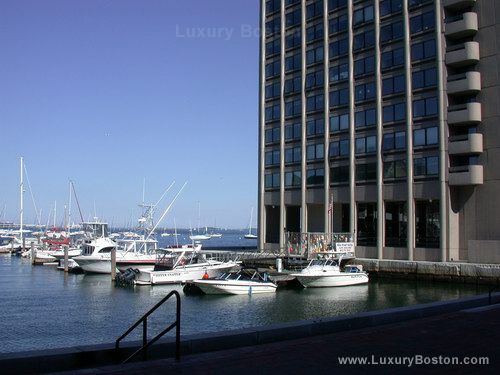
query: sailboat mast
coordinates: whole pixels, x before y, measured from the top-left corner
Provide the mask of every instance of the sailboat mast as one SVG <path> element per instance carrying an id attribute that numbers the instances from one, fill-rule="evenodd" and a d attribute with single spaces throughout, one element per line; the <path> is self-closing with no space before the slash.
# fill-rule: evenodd
<path id="1" fill-rule="evenodd" d="M 252 206 L 251 211 L 249 226 L 249 234 L 251 234 L 251 228 L 253 217 L 253 209 L 254 209 Z"/>
<path id="2" fill-rule="evenodd" d="M 56 228 L 56 224 L 57 208 L 57 201 L 55 201 L 54 204 L 54 210 L 53 225 L 54 230 Z"/>
<path id="3" fill-rule="evenodd" d="M 19 211 L 20 219 L 20 239 L 22 243 L 24 239 L 23 228 L 23 221 L 24 201 L 23 197 L 24 193 L 24 183 L 23 179 L 24 171 L 24 164 L 23 157 L 20 157 L 20 213 Z"/>
<path id="4" fill-rule="evenodd" d="M 68 211 L 68 221 L 67 226 L 68 238 L 70 233 L 71 227 L 71 207 L 72 193 L 71 180 L 69 183 L 69 192 Z"/>

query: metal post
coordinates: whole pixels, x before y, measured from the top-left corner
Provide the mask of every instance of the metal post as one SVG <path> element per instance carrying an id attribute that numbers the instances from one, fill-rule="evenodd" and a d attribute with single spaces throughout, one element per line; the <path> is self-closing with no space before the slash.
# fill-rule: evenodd
<path id="1" fill-rule="evenodd" d="M 143 323 L 143 341 L 142 339 L 143 345 L 143 349 L 144 347 L 143 354 L 143 360 L 147 360 L 147 322 L 147 318 L 144 318 Z"/>
<path id="2" fill-rule="evenodd" d="M 69 246 L 68 245 L 64 245 L 63 247 L 64 251 L 64 271 L 66 274 L 69 270 L 68 259 Z"/>
<path id="3" fill-rule="evenodd" d="M 176 294 L 176 303 L 177 307 L 176 312 L 176 348 L 175 357 L 178 362 L 180 359 L 180 332 L 181 312 L 181 302 L 179 294 Z"/>
<path id="4" fill-rule="evenodd" d="M 111 280 L 114 281 L 116 280 L 116 247 L 113 247 L 111 251 Z"/>
<path id="5" fill-rule="evenodd" d="M 36 253 L 34 245 L 34 242 L 32 242 L 30 243 L 31 251 L 31 258 L 32 264 L 35 264 Z M 24 244 L 23 245 L 23 250 L 24 248 Z M 23 241 L 24 242 L 24 238 Z"/>

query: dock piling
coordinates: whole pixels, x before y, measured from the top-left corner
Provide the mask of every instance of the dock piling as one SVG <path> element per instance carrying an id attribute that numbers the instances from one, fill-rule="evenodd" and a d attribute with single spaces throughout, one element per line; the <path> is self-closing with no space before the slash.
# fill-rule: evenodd
<path id="1" fill-rule="evenodd" d="M 30 242 L 31 254 L 31 260 L 32 264 L 35 264 L 36 253 L 34 245 L 34 242 L 32 241 Z M 23 244 L 23 250 L 24 248 L 24 243 Z M 22 240 L 24 241 L 24 239 Z"/>
<path id="2" fill-rule="evenodd" d="M 64 272 L 67 273 L 68 273 L 69 270 L 68 259 L 69 246 L 68 245 L 64 245 L 63 247 L 64 251 Z"/>

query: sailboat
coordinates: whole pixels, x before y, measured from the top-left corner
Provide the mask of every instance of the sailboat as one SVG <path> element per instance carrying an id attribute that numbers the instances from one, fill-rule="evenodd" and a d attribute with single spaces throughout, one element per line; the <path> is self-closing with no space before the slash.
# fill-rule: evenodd
<path id="1" fill-rule="evenodd" d="M 255 239 L 259 238 L 256 236 L 258 235 L 252 234 L 251 230 L 252 228 L 253 212 L 253 208 L 252 206 L 251 211 L 249 226 L 249 229 L 248 234 L 244 235 L 244 238 L 247 239 Z"/>
<path id="2" fill-rule="evenodd" d="M 198 234 L 194 235 L 192 232 L 192 228 L 191 230 L 191 234 L 189 237 L 190 240 L 195 241 L 210 240 L 211 238 L 212 237 L 208 234 L 207 227 L 205 227 L 205 234 Z M 200 217 L 201 219 L 200 210 L 200 202 L 198 202 L 198 225 L 197 232 L 200 233 Z"/>

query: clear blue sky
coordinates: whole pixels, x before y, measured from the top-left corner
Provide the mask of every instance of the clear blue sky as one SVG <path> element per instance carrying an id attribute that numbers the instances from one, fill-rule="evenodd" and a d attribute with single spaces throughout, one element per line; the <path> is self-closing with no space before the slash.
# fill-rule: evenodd
<path id="1" fill-rule="evenodd" d="M 190 182 L 163 224 L 172 226 L 174 214 L 179 226 L 196 225 L 200 200 L 202 222 L 232 228 L 247 227 L 251 206 L 257 205 L 258 63 L 258 20 L 259 6 L 257 0 L 74 0 L 1 0 L 0 5 L 0 135 L 1 139 L 0 166 L 2 177 L 0 184 L 0 210 L 7 204 L 7 219 L 17 221 L 19 168 L 18 156 L 24 156 L 37 205 L 42 208 L 43 222 L 51 205 L 56 199 L 62 221 L 62 207 L 68 199 L 68 178 L 74 179 L 85 216 L 93 215 L 94 199 L 98 215 L 117 224 L 129 222 L 142 195 L 142 180 L 146 177 L 146 199 L 154 202 L 174 179 L 178 190 L 186 179 Z M 34 212 L 29 191 L 25 195 L 26 221 L 33 222 Z"/>

